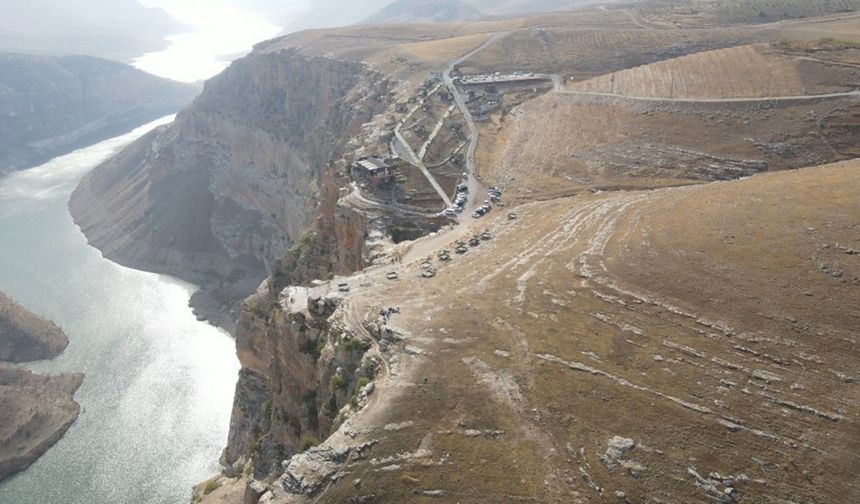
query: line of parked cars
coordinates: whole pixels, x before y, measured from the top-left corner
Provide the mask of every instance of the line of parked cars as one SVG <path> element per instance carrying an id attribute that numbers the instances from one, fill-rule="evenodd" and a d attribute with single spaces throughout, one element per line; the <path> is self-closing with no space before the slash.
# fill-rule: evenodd
<path id="1" fill-rule="evenodd" d="M 457 186 L 457 193 L 452 206 L 437 214 L 438 217 L 444 217 L 453 218 L 464 211 L 467 203 L 469 190 L 467 184 L 463 183 Z"/>
<path id="2" fill-rule="evenodd" d="M 481 218 L 492 210 L 492 204 L 499 204 L 501 201 L 501 190 L 496 187 L 490 187 L 488 191 L 490 199 L 484 201 L 483 205 L 479 207 L 472 213 L 472 217 L 476 219 Z"/>

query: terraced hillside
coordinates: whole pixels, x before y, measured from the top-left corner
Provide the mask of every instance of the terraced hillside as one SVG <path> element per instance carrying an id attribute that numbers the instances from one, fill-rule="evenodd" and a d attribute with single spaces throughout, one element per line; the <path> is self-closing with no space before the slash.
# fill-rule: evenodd
<path id="1" fill-rule="evenodd" d="M 688 0 L 647 0 L 640 8 L 646 19 L 656 18 L 665 23 L 667 19 L 677 24 L 748 24 L 752 22 L 767 22 L 850 12 L 860 9 L 860 1 L 855 0 Z"/>
<path id="2" fill-rule="evenodd" d="M 802 95 L 811 92 L 805 86 L 793 61 L 785 56 L 765 52 L 765 46 L 744 45 L 694 54 L 597 77 L 568 86 L 568 91 L 607 93 L 633 96 L 679 98 L 740 98 Z"/>
<path id="3" fill-rule="evenodd" d="M 856 115 L 860 109 L 859 97 L 794 102 L 704 103 L 655 102 L 616 98 L 554 94 L 527 102 L 503 120 L 484 125 L 478 154 L 479 168 L 487 183 L 503 187 L 508 195 L 525 200 L 592 188 L 605 189 L 656 187 L 735 178 L 765 171 L 797 168 L 854 157 L 849 140 L 856 135 Z"/>
<path id="4" fill-rule="evenodd" d="M 608 27 L 597 29 L 568 28 L 551 28 L 516 32 L 466 61 L 463 66 L 465 72 L 480 73 L 490 71 L 530 71 L 555 73 L 576 81 L 598 76 L 621 70 L 711 49 L 717 49 L 766 39 L 766 35 L 763 31 L 726 29 L 710 31 L 690 30 L 648 30 Z"/>

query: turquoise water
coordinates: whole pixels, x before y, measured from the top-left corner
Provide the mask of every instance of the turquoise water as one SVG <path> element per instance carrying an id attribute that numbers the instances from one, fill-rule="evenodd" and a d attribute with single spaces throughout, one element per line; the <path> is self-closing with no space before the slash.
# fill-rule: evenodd
<path id="1" fill-rule="evenodd" d="M 233 340 L 224 332 L 195 319 L 186 303 L 196 287 L 172 278 L 124 268 L 102 258 L 73 223 L 67 208 L 68 198 L 81 177 L 100 162 L 153 127 L 173 120 L 169 116 L 124 135 L 55 159 L 42 166 L 0 178 L 0 289 L 23 305 L 61 325 L 71 339 L 67 351 L 54 361 L 34 364 L 28 367 L 41 372 L 85 371 L 86 377 L 75 397 L 82 406 L 82 414 L 63 439 L 27 470 L 0 483 L 0 504 L 89 504 L 188 503 L 192 485 L 218 471 L 217 460 L 226 439 L 238 365 Z"/>

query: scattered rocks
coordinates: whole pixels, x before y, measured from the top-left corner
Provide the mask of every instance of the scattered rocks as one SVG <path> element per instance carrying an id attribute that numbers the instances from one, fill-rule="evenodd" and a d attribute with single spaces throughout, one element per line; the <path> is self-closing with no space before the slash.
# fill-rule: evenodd
<path id="1" fill-rule="evenodd" d="M 420 268 L 421 276 L 425 278 L 431 278 L 436 276 L 437 271 L 435 267 L 429 262 L 422 262 Z"/>
<path id="2" fill-rule="evenodd" d="M 618 459 L 623 457 L 628 452 L 635 448 L 635 443 L 632 439 L 619 436 L 615 436 L 609 440 L 606 455 L 607 456 L 613 459 Z"/>
<path id="3" fill-rule="evenodd" d="M 258 504 L 262 496 L 268 491 L 268 487 L 264 482 L 256 480 L 251 480 L 246 485 L 245 492 L 243 498 L 243 504 Z"/>
<path id="4" fill-rule="evenodd" d="M 313 495 L 320 491 L 327 483 L 335 480 L 335 476 L 339 470 L 341 465 L 346 461 L 350 452 L 349 448 L 314 447 L 305 452 L 295 455 L 281 464 L 285 471 L 281 478 L 281 484 L 286 492 L 296 495 Z"/>
<path id="5" fill-rule="evenodd" d="M 647 468 L 639 462 L 625 459 L 626 455 L 637 446 L 633 439 L 615 436 L 608 441 L 608 446 L 606 452 L 601 456 L 600 460 L 609 470 L 613 470 L 619 465 L 628 471 L 630 475 L 637 478 L 643 474 Z"/>
<path id="6" fill-rule="evenodd" d="M 410 421 L 405 422 L 388 424 L 384 426 L 384 430 L 390 432 L 395 431 L 399 431 L 410 427 L 414 425 L 414 422 Z"/>
<path id="7" fill-rule="evenodd" d="M 467 429 L 463 431 L 465 436 L 470 437 L 483 437 L 493 439 L 497 439 L 503 436 L 505 432 L 501 430 L 487 430 Z"/>
<path id="8" fill-rule="evenodd" d="M 416 347 L 408 345 L 404 348 L 405 353 L 409 355 L 415 356 L 419 356 L 424 354 L 425 353 L 423 349 Z"/>
<path id="9" fill-rule="evenodd" d="M 726 503 L 736 502 L 739 497 L 739 493 L 734 486 L 736 481 L 746 481 L 749 479 L 744 475 L 740 475 L 736 477 L 727 476 L 723 476 L 718 473 L 710 473 L 709 478 L 705 478 L 699 474 L 695 468 L 690 467 L 687 472 L 694 477 L 696 486 L 704 491 L 707 496 L 719 502 Z"/>
<path id="10" fill-rule="evenodd" d="M 855 384 L 860 383 L 860 378 L 855 377 L 839 371 L 834 371 L 837 377 L 844 382 L 850 384 Z"/>

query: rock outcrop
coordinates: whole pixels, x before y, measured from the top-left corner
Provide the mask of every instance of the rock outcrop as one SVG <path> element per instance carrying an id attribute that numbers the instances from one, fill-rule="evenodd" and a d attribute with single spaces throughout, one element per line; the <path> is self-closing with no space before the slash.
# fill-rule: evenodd
<path id="1" fill-rule="evenodd" d="M 124 64 L 87 56 L 68 56 L 58 57 L 15 54 L 0 54 L 0 174 L 32 166 L 69 151 L 125 132 L 154 119 L 177 111 L 192 100 L 198 89 L 194 86 L 156 77 Z"/>
<path id="2" fill-rule="evenodd" d="M 68 339 L 61 329 L 53 323 L 30 312 L 2 293 L 0 293 L 0 361 L 13 362 L 19 363 L 54 358 L 62 352 L 68 344 Z"/>
<path id="3" fill-rule="evenodd" d="M 141 269 L 172 274 L 204 287 L 192 301 L 210 320 L 229 329 L 238 314 L 239 302 L 251 293 L 302 234 L 338 198 L 332 161 L 341 158 L 350 139 L 385 105 L 377 97 L 387 92 L 388 81 L 362 64 L 305 55 L 295 50 L 261 47 L 207 83 L 202 94 L 168 126 L 152 132 L 88 175 L 73 194 L 69 208 L 91 243 L 112 260 Z"/>
<path id="4" fill-rule="evenodd" d="M 231 464 L 251 462 L 258 475 L 267 476 L 280 470 L 280 462 L 326 439 L 370 392 L 371 382 L 378 370 L 381 360 L 370 351 L 374 343 L 364 335 L 355 334 L 344 321 L 345 310 L 338 310 L 343 296 L 338 292 L 329 290 L 328 284 L 318 288 L 290 287 L 279 293 L 273 291 L 270 284 L 263 287 L 245 303 L 237 329 L 237 348 L 243 368 L 238 381 L 228 444 L 223 455 L 223 462 Z"/>
<path id="5" fill-rule="evenodd" d="M 0 480 L 25 469 L 42 455 L 60 439 L 77 418 L 81 408 L 74 400 L 74 394 L 81 384 L 84 376 L 80 373 L 74 373 L 51 376 L 38 375 L 23 369 L 9 367 L 2 362 L 20 362 L 53 358 L 60 354 L 68 344 L 68 339 L 59 327 L 49 321 L 31 313 L 0 292 Z"/>

